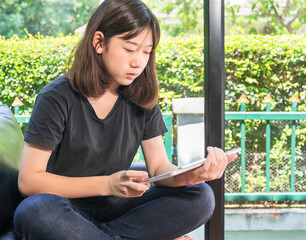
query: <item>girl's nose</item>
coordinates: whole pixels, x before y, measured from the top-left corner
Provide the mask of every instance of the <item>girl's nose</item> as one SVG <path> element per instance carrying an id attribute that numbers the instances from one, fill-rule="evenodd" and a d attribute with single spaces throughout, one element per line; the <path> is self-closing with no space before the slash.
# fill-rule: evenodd
<path id="1" fill-rule="evenodd" d="M 140 54 L 135 54 L 132 60 L 130 65 L 131 65 L 132 68 L 139 68 L 141 65 L 142 60 Z"/>

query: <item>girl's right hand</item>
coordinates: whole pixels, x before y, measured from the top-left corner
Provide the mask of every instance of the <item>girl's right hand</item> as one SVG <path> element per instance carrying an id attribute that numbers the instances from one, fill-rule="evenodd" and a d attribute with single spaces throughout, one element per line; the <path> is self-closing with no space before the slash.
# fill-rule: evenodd
<path id="1" fill-rule="evenodd" d="M 117 172 L 109 176 L 108 181 L 109 191 L 109 195 L 123 198 L 134 197 L 138 197 L 142 196 L 144 192 L 148 190 L 150 187 L 150 183 L 139 183 L 139 182 L 144 180 L 148 177 L 148 173 L 144 171 L 124 170 L 126 171 L 123 171 Z"/>

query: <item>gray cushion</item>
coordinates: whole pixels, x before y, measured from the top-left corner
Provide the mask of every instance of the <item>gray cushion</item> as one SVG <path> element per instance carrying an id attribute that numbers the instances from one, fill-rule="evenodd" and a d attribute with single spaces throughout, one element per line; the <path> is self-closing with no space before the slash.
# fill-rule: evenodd
<path id="1" fill-rule="evenodd" d="M 22 133 L 18 124 L 14 116 L 10 110 L 6 105 L 0 105 L 0 204 L 1 208 L 0 215 L 0 232 L 3 231 L 4 227 L 7 226 L 9 221 L 11 221 L 14 211 L 22 199 L 17 186 L 18 169 L 22 151 L 24 142 Z"/>

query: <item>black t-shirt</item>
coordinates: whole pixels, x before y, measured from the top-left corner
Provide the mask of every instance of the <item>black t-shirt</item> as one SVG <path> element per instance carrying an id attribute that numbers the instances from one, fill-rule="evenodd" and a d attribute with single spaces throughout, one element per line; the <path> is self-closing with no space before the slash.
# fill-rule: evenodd
<path id="1" fill-rule="evenodd" d="M 115 172 L 128 169 L 133 159 L 142 140 L 149 139 L 164 134 L 167 130 L 158 105 L 151 110 L 144 109 L 129 101 L 120 95 L 112 109 L 105 119 L 98 118 L 92 106 L 87 99 L 73 90 L 65 76 L 62 76 L 47 84 L 42 91 L 38 94 L 25 137 L 25 141 L 37 144 L 53 151 L 48 162 L 47 171 L 53 173 L 65 176 L 88 176 L 109 175 Z"/>

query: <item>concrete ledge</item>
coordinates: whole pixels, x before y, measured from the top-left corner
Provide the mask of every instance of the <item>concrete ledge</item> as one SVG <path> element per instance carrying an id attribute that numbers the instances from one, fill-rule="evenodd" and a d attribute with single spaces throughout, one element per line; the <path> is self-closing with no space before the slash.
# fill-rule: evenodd
<path id="1" fill-rule="evenodd" d="M 225 231 L 225 240 L 305 240 L 306 238 L 306 231 L 238 231 L 240 232 L 234 231 Z"/>
<path id="2" fill-rule="evenodd" d="M 306 240 L 306 208 L 297 208 L 295 209 L 225 209 L 225 240 L 273 240 L 275 239 L 280 240 Z M 196 240 L 204 240 L 204 234 L 205 230 L 203 226 L 189 234 L 192 237 Z"/>
<path id="3" fill-rule="evenodd" d="M 260 231 L 264 230 L 275 231 L 306 231 L 306 209 L 225 209 L 225 231 Z"/>
<path id="4" fill-rule="evenodd" d="M 172 100 L 173 108 L 173 113 L 178 114 L 204 114 L 204 98 L 182 98 L 178 99 L 174 99 Z"/>

